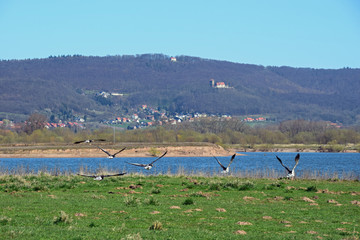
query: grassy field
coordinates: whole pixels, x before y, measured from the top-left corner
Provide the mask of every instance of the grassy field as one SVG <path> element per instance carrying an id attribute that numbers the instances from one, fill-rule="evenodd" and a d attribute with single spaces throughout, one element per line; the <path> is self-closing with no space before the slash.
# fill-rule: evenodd
<path id="1" fill-rule="evenodd" d="M 150 176 L 134 175 L 106 178 L 102 182 L 79 176 L 53 176 L 46 174 L 15 176 L 4 175 L 0 176 L 0 239 L 189 239 L 353 239 L 360 239 L 360 181 L 310 180 L 242 179 L 231 177 L 170 176 L 164 175 Z"/>

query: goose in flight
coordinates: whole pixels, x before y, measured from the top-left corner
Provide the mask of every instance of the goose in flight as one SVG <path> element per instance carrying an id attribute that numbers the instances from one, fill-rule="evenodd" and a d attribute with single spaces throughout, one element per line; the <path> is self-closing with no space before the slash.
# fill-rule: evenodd
<path id="1" fill-rule="evenodd" d="M 124 175 L 127 173 L 125 172 L 123 173 L 116 174 L 110 175 L 87 175 L 77 174 L 77 175 L 85 177 L 89 177 L 94 178 L 94 180 L 100 181 L 104 179 L 105 177 L 120 176 Z"/>
<path id="2" fill-rule="evenodd" d="M 220 166 L 223 170 L 222 173 L 227 173 L 229 172 L 229 168 L 234 159 L 236 155 L 236 153 L 233 155 L 232 156 L 229 163 L 227 167 L 226 167 L 223 165 L 221 163 L 215 156 L 213 156 L 217 161 Z"/>
<path id="3" fill-rule="evenodd" d="M 104 139 L 85 139 L 87 140 L 83 140 L 74 142 L 74 144 L 87 143 L 91 143 L 97 141 L 107 141 Z"/>
<path id="4" fill-rule="evenodd" d="M 125 150 L 127 148 L 125 147 L 119 151 L 113 154 L 111 154 L 107 151 L 98 146 L 97 147 L 105 153 L 107 154 L 109 159 L 115 158 L 116 155 L 121 152 Z"/>
<path id="5" fill-rule="evenodd" d="M 159 157 L 150 163 L 148 164 L 146 164 L 132 163 L 126 162 L 126 163 L 136 166 L 142 167 L 147 170 L 150 170 L 153 166 L 154 163 L 158 160 L 165 156 L 167 153 L 167 151 L 164 153 Z"/>
<path id="6" fill-rule="evenodd" d="M 287 174 L 286 178 L 291 179 L 289 178 L 294 179 L 295 175 L 295 169 L 299 162 L 300 156 L 299 152 L 295 157 L 295 164 L 293 168 L 291 169 L 293 170 L 291 170 L 283 164 L 281 159 L 277 156 L 276 157 L 280 163 L 286 170 L 288 174 Z"/>

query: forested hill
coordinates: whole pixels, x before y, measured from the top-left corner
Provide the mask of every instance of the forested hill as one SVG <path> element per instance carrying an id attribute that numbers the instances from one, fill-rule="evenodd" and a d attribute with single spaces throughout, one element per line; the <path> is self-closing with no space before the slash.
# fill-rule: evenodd
<path id="1" fill-rule="evenodd" d="M 193 112 L 236 115 L 267 114 L 279 120 L 291 119 L 322 120 L 338 121 L 347 124 L 360 123 L 360 69 L 320 69 L 262 66 L 204 59 L 177 55 L 176 60 L 162 54 L 144 54 L 146 55 L 96 57 L 74 56 L 52 57 L 40 59 L 0 61 L 0 119 L 6 116 L 23 117 L 36 111 L 62 118 L 72 115 L 88 116 L 92 118 L 103 118 L 131 112 L 133 108 L 146 104 L 153 107 L 158 107 L 173 112 Z M 122 96 L 111 96 L 107 98 L 95 95 L 100 91 L 123 94 Z M 227 88 L 215 88 L 210 86 L 210 79 L 214 79 L 216 87 L 217 82 L 223 82 Z"/>

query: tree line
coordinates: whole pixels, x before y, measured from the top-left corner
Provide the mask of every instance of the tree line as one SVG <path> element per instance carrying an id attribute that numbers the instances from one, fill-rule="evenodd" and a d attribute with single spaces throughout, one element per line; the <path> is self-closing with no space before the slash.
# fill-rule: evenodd
<path id="1" fill-rule="evenodd" d="M 194 142 L 204 142 L 213 143 L 221 145 L 234 144 L 245 146 L 252 146 L 255 144 L 326 144 L 330 145 L 345 144 L 349 144 L 360 145 L 360 128 L 345 128 L 341 129 L 330 127 L 327 122 L 317 122 L 302 120 L 293 120 L 285 121 L 275 125 L 270 125 L 262 127 L 251 127 L 243 121 L 234 118 L 229 120 L 225 120 L 220 118 L 205 118 L 194 122 L 186 122 L 181 124 L 161 126 L 150 128 L 127 131 L 121 130 L 115 131 L 115 142 L 163 143 Z M 112 142 L 114 138 L 114 131 L 112 127 L 105 127 L 92 130 L 80 130 L 76 132 L 68 128 L 45 129 L 39 121 L 33 119 L 34 122 L 25 124 L 23 128 L 17 131 L 13 131 L 4 129 L 0 129 L 0 144 L 8 144 L 23 143 L 27 144 L 44 143 L 71 143 L 79 140 L 91 138 L 102 138 Z"/>

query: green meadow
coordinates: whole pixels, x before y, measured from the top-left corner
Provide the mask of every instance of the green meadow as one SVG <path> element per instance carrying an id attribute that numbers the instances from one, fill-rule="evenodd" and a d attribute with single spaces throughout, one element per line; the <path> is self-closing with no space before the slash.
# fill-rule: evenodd
<path id="1" fill-rule="evenodd" d="M 102 181 L 96 181 L 92 179 L 74 175 L 64 175 L 56 176 L 44 173 L 32 175 L 0 175 L 0 239 L 189 239 L 346 239 L 360 239 L 360 184 L 358 180 L 316 180 L 302 179 L 296 180 L 252 178 L 239 178 L 232 176 L 221 176 L 165 175 L 147 176 L 135 174 L 106 178 Z"/>

